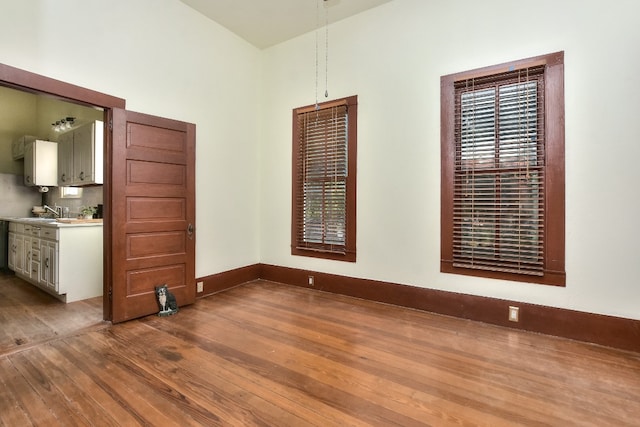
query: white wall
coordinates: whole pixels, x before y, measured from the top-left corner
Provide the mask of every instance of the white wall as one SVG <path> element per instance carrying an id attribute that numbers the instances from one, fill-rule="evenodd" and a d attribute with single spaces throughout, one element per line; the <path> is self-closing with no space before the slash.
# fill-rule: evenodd
<path id="1" fill-rule="evenodd" d="M 358 95 L 358 261 L 354 264 L 290 256 L 291 138 L 291 109 L 315 102 L 315 32 L 264 51 L 263 143 L 260 200 L 262 216 L 261 260 L 265 263 L 578 310 L 640 319 L 640 228 L 638 224 L 640 205 L 639 131 L 640 86 L 633 84 L 640 72 L 640 24 L 640 3 L 635 0 L 619 0 L 607 3 L 595 0 L 543 0 L 535 5 L 509 0 L 396 0 L 329 27 L 329 98 Z M 566 144 L 566 257 L 567 286 L 563 288 L 444 274 L 440 273 L 440 76 L 552 52 L 565 50 Z M 320 93 L 324 93 L 324 65 L 320 62 Z"/>
<path id="2" fill-rule="evenodd" d="M 199 277 L 260 262 L 412 285 L 640 319 L 640 264 L 637 250 L 640 170 L 635 164 L 640 155 L 638 139 L 640 86 L 633 84 L 640 70 L 640 27 L 636 23 L 640 5 L 636 0 L 619 0 L 605 4 L 596 0 L 541 0 L 535 7 L 510 0 L 396 0 L 330 26 L 329 98 L 359 95 L 358 196 L 358 262 L 353 264 L 290 256 L 291 138 L 291 109 L 315 102 L 315 34 L 308 34 L 261 52 L 176 0 L 147 0 L 100 2 L 81 0 L 0 0 L 0 62 L 126 99 L 128 109 L 197 123 L 197 239 L 196 273 Z M 440 274 L 439 269 L 440 155 L 439 80 L 442 75 L 561 50 L 565 50 L 567 229 L 567 286 L 562 288 Z M 324 74 L 321 69 L 319 94 L 324 92 Z"/>
<path id="3" fill-rule="evenodd" d="M 126 99 L 127 109 L 195 123 L 197 127 L 196 157 L 197 209 L 196 276 L 200 277 L 259 262 L 259 235 L 256 202 L 258 198 L 258 127 L 253 117 L 259 117 L 260 51 L 177 0 L 94 1 L 78 0 L 0 0 L 0 62 L 12 66 Z"/>

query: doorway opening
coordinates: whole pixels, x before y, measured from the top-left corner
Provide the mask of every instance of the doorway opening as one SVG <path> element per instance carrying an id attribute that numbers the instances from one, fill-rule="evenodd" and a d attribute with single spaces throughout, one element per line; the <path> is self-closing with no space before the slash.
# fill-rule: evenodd
<path id="1" fill-rule="evenodd" d="M 87 120 L 98 118 L 106 124 L 113 108 L 125 108 L 125 100 L 15 68 L 0 63 L 0 89 L 27 101 L 35 103 L 35 114 L 43 119 L 32 128 L 36 133 L 44 133 L 51 130 L 51 125 L 57 121 L 56 116 L 63 117 L 81 117 Z M 108 297 L 108 292 L 111 275 L 110 247 L 111 248 L 109 227 L 110 185 L 111 176 L 109 155 L 111 144 L 109 132 L 104 132 L 103 156 L 104 183 L 101 190 L 95 188 L 86 193 L 95 200 L 102 198 L 103 211 L 105 215 L 103 229 L 103 282 L 102 315 L 103 319 L 108 320 L 111 315 L 111 303 Z M 71 204 L 70 198 L 63 203 Z M 58 193 L 60 200 L 63 200 L 62 194 Z M 35 96 L 31 99 L 26 95 Z M 41 204 L 35 202 L 33 206 Z"/>

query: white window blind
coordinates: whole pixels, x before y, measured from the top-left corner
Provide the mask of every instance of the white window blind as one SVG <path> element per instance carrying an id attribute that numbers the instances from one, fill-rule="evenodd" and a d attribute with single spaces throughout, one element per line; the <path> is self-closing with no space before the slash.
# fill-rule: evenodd
<path id="1" fill-rule="evenodd" d="M 453 238 L 453 266 L 458 267 L 534 275 L 544 275 L 544 166 L 544 92 L 543 67 L 511 72 L 487 78 L 456 82 L 455 109 L 456 113 Z"/>

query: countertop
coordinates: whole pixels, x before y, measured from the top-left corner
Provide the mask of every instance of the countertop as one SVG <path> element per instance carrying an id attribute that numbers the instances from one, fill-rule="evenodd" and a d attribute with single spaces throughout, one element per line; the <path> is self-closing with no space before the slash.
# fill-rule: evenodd
<path id="1" fill-rule="evenodd" d="M 0 217 L 1 220 L 31 225 L 56 228 L 78 227 L 95 226 L 103 226 L 103 219 L 86 219 L 64 218 L 57 219 L 51 218 L 43 218 L 29 217 L 25 218 L 11 217 Z"/>

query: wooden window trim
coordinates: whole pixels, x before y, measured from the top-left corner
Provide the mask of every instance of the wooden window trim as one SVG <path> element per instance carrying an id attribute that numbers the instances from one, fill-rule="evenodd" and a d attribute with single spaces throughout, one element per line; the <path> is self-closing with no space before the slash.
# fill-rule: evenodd
<path id="1" fill-rule="evenodd" d="M 565 149 L 564 80 L 564 51 L 549 54 L 445 76 L 441 77 L 441 272 L 551 285 L 562 286 L 566 285 L 565 260 Z M 533 276 L 510 273 L 453 267 L 453 217 L 455 146 L 455 82 L 467 79 L 485 77 L 541 65 L 545 66 L 545 115 L 546 161 L 547 167 L 545 177 L 545 221 L 546 239 L 544 257 L 544 274 L 540 276 Z"/>
<path id="2" fill-rule="evenodd" d="M 344 98 L 323 103 L 310 105 L 293 109 L 292 116 L 292 200 L 291 243 L 291 254 L 295 255 L 351 262 L 356 262 L 356 187 L 357 141 L 357 96 Z M 348 141 L 347 150 L 347 157 L 346 201 L 345 252 L 336 252 L 329 250 L 322 250 L 300 247 L 297 242 L 298 226 L 302 213 L 298 208 L 297 200 L 302 189 L 298 182 L 297 177 L 300 172 L 297 159 L 300 155 L 298 115 L 318 109 L 330 108 L 339 105 L 346 105 L 348 121 L 347 134 Z"/>

